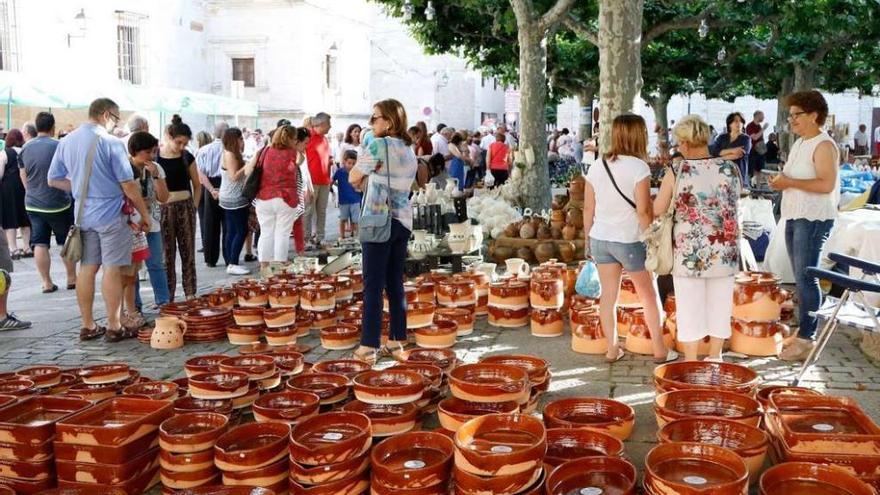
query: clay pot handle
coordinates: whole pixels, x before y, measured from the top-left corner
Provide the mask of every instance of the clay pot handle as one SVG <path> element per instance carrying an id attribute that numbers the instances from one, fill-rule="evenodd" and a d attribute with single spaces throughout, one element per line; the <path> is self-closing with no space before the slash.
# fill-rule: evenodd
<path id="1" fill-rule="evenodd" d="M 178 319 L 178 326 L 180 329 L 182 334 L 186 334 L 188 327 L 187 323 L 183 320 L 182 319 Z"/>
<path id="2" fill-rule="evenodd" d="M 303 412 L 302 408 L 289 408 L 278 412 L 278 416 L 285 419 L 293 420 L 301 417 Z"/>

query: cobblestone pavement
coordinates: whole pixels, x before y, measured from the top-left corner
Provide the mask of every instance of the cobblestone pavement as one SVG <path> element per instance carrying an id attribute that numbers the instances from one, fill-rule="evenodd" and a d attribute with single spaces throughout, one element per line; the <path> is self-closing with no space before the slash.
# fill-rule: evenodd
<path id="1" fill-rule="evenodd" d="M 62 289 L 52 294 L 42 294 L 32 258 L 16 262 L 9 308 L 21 317 L 34 322 L 34 327 L 28 331 L 5 332 L 0 339 L 0 372 L 36 364 L 56 364 L 62 366 L 79 366 L 89 363 L 124 361 L 139 369 L 144 375 L 156 379 L 183 377 L 182 362 L 190 356 L 212 353 L 235 353 L 229 343 L 189 344 L 178 350 L 158 351 L 132 340 L 109 345 L 102 340 L 82 343 L 78 339 L 79 315 L 74 292 Z M 655 441 L 657 429 L 651 406 L 654 394 L 651 376 L 653 365 L 647 357 L 629 355 L 610 366 L 599 356 L 580 355 L 571 351 L 569 337 L 542 339 L 531 337 L 527 328 L 499 330 L 480 321 L 473 335 L 461 339 L 455 349 L 462 361 L 473 362 L 483 355 L 503 353 L 529 353 L 548 359 L 552 364 L 552 382 L 543 402 L 567 396 L 594 396 L 613 397 L 632 405 L 636 411 L 636 426 L 626 446 L 626 454 L 640 469 L 645 455 Z M 837 333 L 831 340 L 820 362 L 807 377 L 806 385 L 830 394 L 853 396 L 875 419 L 880 422 L 880 369 L 869 361 L 858 347 L 858 332 L 846 330 Z M 758 370 L 766 383 L 786 381 L 792 377 L 794 368 L 787 363 L 769 358 L 734 360 Z M 231 283 L 236 278 L 227 276 L 222 268 L 211 269 L 198 262 L 200 291 Z M 315 347 L 306 357 L 312 362 L 339 357 L 342 353 L 323 350 L 313 335 L 300 341 Z M 55 262 L 53 268 L 56 283 L 64 280 L 61 263 Z M 99 296 L 95 304 L 96 314 L 103 314 L 103 305 Z M 153 301 L 146 283 L 145 304 Z"/>

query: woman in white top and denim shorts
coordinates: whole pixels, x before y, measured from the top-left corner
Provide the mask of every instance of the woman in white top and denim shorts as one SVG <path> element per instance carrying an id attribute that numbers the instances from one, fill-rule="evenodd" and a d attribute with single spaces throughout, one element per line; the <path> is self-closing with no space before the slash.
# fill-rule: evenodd
<path id="1" fill-rule="evenodd" d="M 644 160 L 647 154 L 647 128 L 641 116 L 628 114 L 615 117 L 612 128 L 611 149 L 591 166 L 586 176 L 584 207 L 584 233 L 590 247 L 590 252 L 597 266 L 601 283 L 600 316 L 602 326 L 609 343 L 606 358 L 612 362 L 623 357 L 623 350 L 619 348 L 616 324 L 616 306 L 622 271 L 626 270 L 632 280 L 645 311 L 645 317 L 652 339 L 655 361 L 661 363 L 676 359 L 676 351 L 667 349 L 663 341 L 660 323 L 659 303 L 652 274 L 645 270 L 646 253 L 644 244 L 639 240 L 639 235 L 652 221 L 650 190 L 650 168 Z"/>

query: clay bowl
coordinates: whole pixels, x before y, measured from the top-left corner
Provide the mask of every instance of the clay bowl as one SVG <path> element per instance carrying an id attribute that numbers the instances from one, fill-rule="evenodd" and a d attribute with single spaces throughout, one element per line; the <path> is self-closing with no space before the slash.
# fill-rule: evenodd
<path id="1" fill-rule="evenodd" d="M 434 322 L 445 321 L 451 321 L 457 325 L 457 336 L 465 336 L 471 334 L 474 329 L 474 313 L 462 307 L 442 307 L 435 310 L 433 318 Z"/>
<path id="2" fill-rule="evenodd" d="M 266 328 L 264 334 L 269 345 L 274 347 L 285 346 L 295 344 L 300 334 L 300 329 L 296 326 L 290 326 L 286 327 Z"/>
<path id="3" fill-rule="evenodd" d="M 342 407 L 343 411 L 355 412 L 363 414 L 369 417 L 371 421 L 371 433 L 373 437 L 383 437 L 395 435 L 414 429 L 420 412 L 415 403 L 389 404 L 371 404 L 358 400 L 353 400 Z"/>
<path id="4" fill-rule="evenodd" d="M 48 388 L 57 385 L 61 380 L 61 368 L 56 366 L 34 366 L 17 371 L 15 375 L 34 382 L 35 387 L 40 388 Z"/>
<path id="5" fill-rule="evenodd" d="M 129 378 L 129 365 L 122 363 L 110 363 L 85 367 L 80 370 L 79 375 L 85 384 L 101 384 L 119 382 Z"/>
<path id="6" fill-rule="evenodd" d="M 316 466 L 307 466 L 291 461 L 290 464 L 290 481 L 304 486 L 317 485 L 325 485 L 354 477 L 357 477 L 365 473 L 370 466 L 370 457 L 367 453 L 339 463 Z"/>
<path id="7" fill-rule="evenodd" d="M 551 428 L 546 430 L 547 440 L 547 453 L 544 458 L 545 465 L 554 467 L 571 460 L 587 457 L 622 457 L 624 450 L 624 445 L 622 441 L 608 434 L 597 431 L 580 428 Z"/>
<path id="8" fill-rule="evenodd" d="M 190 453 L 175 453 L 162 449 L 159 452 L 159 463 L 162 470 L 172 473 L 195 473 L 199 472 L 204 473 L 209 472 L 212 479 L 218 472 L 214 466 L 214 454 L 212 448 L 206 450 Z M 205 479 L 205 476 L 196 478 L 199 480 Z"/>
<path id="9" fill-rule="evenodd" d="M 452 395 L 460 399 L 475 402 L 494 402 L 515 401 L 520 404 L 526 403 L 529 398 L 529 383 L 527 373 L 521 368 L 509 365 L 493 364 L 468 364 L 457 367 L 449 373 L 450 390 Z"/>
<path id="10" fill-rule="evenodd" d="M 766 429 L 770 430 L 781 448 L 794 453 L 809 454 L 877 455 L 880 450 L 880 429 L 855 400 L 845 397 L 780 394 L 771 394 L 769 407 L 764 419 Z"/>
<path id="11" fill-rule="evenodd" d="M 264 307 L 268 302 L 268 290 L 265 285 L 257 283 L 250 282 L 248 283 L 235 286 L 235 289 L 239 306 L 244 307 Z"/>
<path id="12" fill-rule="evenodd" d="M 633 408 L 621 402 L 604 398 L 584 397 L 586 398 L 571 398 L 556 400 L 545 405 L 543 413 L 544 422 L 548 428 L 584 428 L 596 430 L 612 435 L 623 442 L 630 436 L 635 418 L 635 413 Z"/>
<path id="13" fill-rule="evenodd" d="M 186 495 L 276 495 L 275 492 L 266 488 L 257 487 L 239 486 L 210 485 L 205 486 L 190 488 L 186 490 Z"/>
<path id="14" fill-rule="evenodd" d="M 445 373 L 449 373 L 456 365 L 457 359 L 454 351 L 447 349 L 412 349 L 399 355 L 398 360 L 406 364 L 428 364 L 437 366 Z"/>
<path id="15" fill-rule="evenodd" d="M 518 494 L 533 485 L 541 478 L 543 470 L 539 467 L 511 475 L 488 477 L 473 475 L 455 466 L 453 466 L 453 476 L 455 480 L 455 495 L 511 495 Z"/>
<path id="16" fill-rule="evenodd" d="M 54 386 L 48 388 L 47 390 L 49 395 L 59 395 L 64 393 L 68 391 L 70 387 L 76 384 L 81 383 L 80 379 L 74 374 L 70 373 L 62 373 L 60 377 L 59 383 Z"/>
<path id="17" fill-rule="evenodd" d="M 370 492 L 370 477 L 368 472 L 365 471 L 361 474 L 337 481 L 330 482 L 325 484 L 309 485 L 302 485 L 291 479 L 289 483 L 289 491 L 290 495 L 351 495 L 364 494 Z"/>
<path id="18" fill-rule="evenodd" d="M 700 494 L 713 495 L 740 495 L 746 493 L 748 485 L 748 470 L 743 460 L 733 451 L 719 446 L 683 442 L 658 445 L 649 451 L 645 460 L 644 489 L 650 493 L 655 494 L 674 493 L 680 495 L 696 495 Z"/>
<path id="19" fill-rule="evenodd" d="M 71 396 L 77 397 L 95 402 L 110 398 L 115 397 L 120 389 L 119 383 L 99 384 L 88 384 L 80 383 L 71 386 L 65 394 Z M 3 383 L 0 383 L 0 388 L 2 388 Z"/>
<path id="20" fill-rule="evenodd" d="M 350 379 L 364 372 L 371 370 L 371 365 L 362 361 L 351 359 L 338 359 L 336 360 L 327 360 L 316 363 L 313 368 L 313 372 L 320 373 L 333 373 L 343 375 Z"/>
<path id="21" fill-rule="evenodd" d="M 658 433 L 658 439 L 660 443 L 680 442 L 693 442 L 711 445 L 717 445 L 732 450 L 744 460 L 749 471 L 751 480 L 755 481 L 762 468 L 769 446 L 769 438 L 765 432 L 755 427 L 727 419 L 705 418 L 688 418 L 672 421 L 665 424 Z"/>
<path id="22" fill-rule="evenodd" d="M 402 404 L 414 402 L 421 397 L 427 385 L 427 381 L 421 374 L 411 371 L 389 369 L 378 371 L 365 371 L 354 377 L 352 381 L 355 397 L 360 401 L 372 404 Z"/>
<path id="23" fill-rule="evenodd" d="M 448 348 L 454 346 L 458 332 L 458 327 L 455 322 L 447 320 L 441 320 L 427 326 L 414 329 L 413 332 L 415 336 L 416 343 L 419 347 L 431 349 L 437 349 Z"/>
<path id="24" fill-rule="evenodd" d="M 163 451 L 188 454 L 212 449 L 218 438 L 226 432 L 229 421 L 227 415 L 211 412 L 191 412 L 177 415 L 164 421 L 159 427 L 159 444 Z"/>
<path id="25" fill-rule="evenodd" d="M 412 329 L 430 325 L 434 321 L 436 312 L 435 305 L 431 302 L 417 302 L 410 303 L 407 308 L 407 328 Z"/>
<path id="26" fill-rule="evenodd" d="M 140 383 L 127 386 L 122 391 L 122 395 L 139 396 L 154 400 L 162 400 L 177 399 L 179 387 L 176 383 L 165 381 L 152 382 Z"/>
<path id="27" fill-rule="evenodd" d="M 98 485 L 115 485 L 120 484 L 134 477 L 139 473 L 149 469 L 153 466 L 158 465 L 158 448 L 153 448 L 143 452 L 139 452 L 136 457 L 120 465 L 95 464 L 56 460 L 55 470 L 59 481 L 72 482 L 87 480 Z"/>
<path id="28" fill-rule="evenodd" d="M 242 345 L 259 343 L 262 336 L 266 329 L 265 325 L 259 324 L 256 325 L 244 326 L 235 325 L 227 327 L 226 331 L 229 342 L 234 345 Z"/>
<path id="29" fill-rule="evenodd" d="M 636 493 L 636 487 L 637 475 L 635 467 L 629 462 L 619 457 L 605 456 L 593 456 L 575 459 L 564 463 L 555 468 L 547 478 L 545 491 L 546 495 L 557 495 L 580 494 L 587 495 L 609 493 L 607 494 L 631 495 Z"/>
<path id="30" fill-rule="evenodd" d="M 334 350 L 345 350 L 353 348 L 359 344 L 361 331 L 358 327 L 342 324 L 335 324 L 320 329 L 321 344 L 325 349 Z"/>
<path id="31" fill-rule="evenodd" d="M 299 290 L 297 286 L 289 283 L 277 283 L 269 286 L 268 291 L 268 300 L 270 307 L 275 308 L 283 308 L 281 307 L 295 308 L 299 301 Z"/>
<path id="32" fill-rule="evenodd" d="M 314 323 L 314 316 L 309 312 L 300 310 L 297 315 L 296 321 L 294 327 L 297 328 L 297 335 L 300 337 L 304 337 L 309 335 L 312 327 Z"/>
<path id="33" fill-rule="evenodd" d="M 768 385 L 759 388 L 756 394 L 756 398 L 759 402 L 764 410 L 765 410 L 769 407 L 771 395 L 780 394 L 808 395 L 819 396 L 823 395 L 822 393 L 812 389 L 801 387 L 778 385 Z"/>
<path id="34" fill-rule="evenodd" d="M 443 371 L 438 367 L 434 365 L 421 363 L 401 363 L 393 366 L 388 369 L 410 371 L 418 373 L 424 377 L 428 382 L 431 389 L 438 389 L 442 386 Z"/>
<path id="35" fill-rule="evenodd" d="M 271 355 L 275 361 L 277 370 L 280 370 L 283 376 L 289 376 L 296 375 L 304 371 L 304 357 L 302 353 L 293 351 L 279 351 L 281 352 L 276 352 Z"/>
<path id="36" fill-rule="evenodd" d="M 450 486 L 451 480 L 447 480 L 444 483 L 427 487 L 411 489 L 391 489 L 387 488 L 378 481 L 377 477 L 374 474 L 371 478 L 370 495 L 448 495 L 450 492 Z"/>
<path id="37" fill-rule="evenodd" d="M 271 464 L 252 469 L 240 471 L 224 471 L 222 474 L 222 481 L 225 485 L 236 486 L 252 486 L 264 484 L 269 487 L 282 486 L 286 486 L 289 475 L 289 464 L 287 458 L 283 458 Z"/>
<path id="38" fill-rule="evenodd" d="M 482 358 L 479 363 L 512 365 L 519 367 L 528 373 L 530 383 L 533 388 L 542 385 L 549 380 L 549 364 L 544 360 L 535 356 L 527 355 L 495 355 Z"/>
<path id="39" fill-rule="evenodd" d="M 429 432 L 409 432 L 389 438 L 376 446 L 371 453 L 373 478 L 386 489 L 401 490 L 429 487 L 443 483 L 449 479 L 453 462 L 454 444 L 449 438 L 441 434 Z"/>
<path id="40" fill-rule="evenodd" d="M 293 391 L 285 391 L 263 395 L 252 406 L 253 413 L 255 420 L 259 422 L 276 421 L 294 425 L 318 413 L 320 402 L 320 397 L 313 393 Z"/>
<path id="41" fill-rule="evenodd" d="M 291 326 L 295 324 L 296 316 L 296 309 L 292 308 L 268 308 L 263 310 L 263 318 L 267 327 L 274 328 Z"/>
<path id="42" fill-rule="evenodd" d="M 304 309 L 314 311 L 324 311 L 330 309 L 334 309 L 336 304 L 335 295 L 336 290 L 334 286 L 329 284 L 311 284 L 300 287 L 300 306 Z"/>
<path id="43" fill-rule="evenodd" d="M 211 466 L 207 468 L 188 472 L 175 472 L 160 467 L 159 474 L 160 481 L 166 490 L 184 490 L 191 486 L 197 486 L 215 482 L 218 478 L 218 470 Z"/>
<path id="44" fill-rule="evenodd" d="M 53 443 L 50 439 L 40 444 L 20 443 L 0 443 L 0 461 L 13 461 L 29 463 L 41 463 L 47 461 L 51 462 L 54 452 Z"/>
<path id="45" fill-rule="evenodd" d="M 519 406 L 516 401 L 496 402 L 472 402 L 452 397 L 448 397 L 440 401 L 438 405 L 438 415 L 440 423 L 444 429 L 455 432 L 465 423 L 472 419 L 490 414 L 514 414 L 519 412 Z"/>
<path id="46" fill-rule="evenodd" d="M 321 405 L 335 404 L 347 399 L 349 394 L 350 382 L 346 376 L 333 373 L 325 373 L 311 372 L 298 375 L 291 378 L 286 382 L 285 386 L 288 390 L 295 391 L 313 393 L 319 396 Z"/>
<path id="47" fill-rule="evenodd" d="M 861 480 L 841 469 L 831 466 L 801 462 L 786 462 L 767 469 L 762 475 L 759 482 L 759 495 L 766 495 L 872 495 L 876 493 L 873 488 Z"/>
<path id="48" fill-rule="evenodd" d="M 219 399 L 199 399 L 188 396 L 176 399 L 173 404 L 173 411 L 175 415 L 188 413 L 203 412 L 207 413 L 210 412 L 221 414 L 227 416 L 232 413 L 233 408 L 232 399 L 223 400 Z"/>
<path id="49" fill-rule="evenodd" d="M 276 463 L 286 457 L 287 438 L 290 432 L 290 426 L 284 423 L 274 422 L 261 422 L 242 425 L 229 430 L 218 438 L 214 448 L 216 467 L 224 471 L 249 471 Z"/>
<path id="50" fill-rule="evenodd" d="M 204 373 L 219 372 L 219 363 L 230 356 L 219 355 L 208 355 L 193 357 L 184 362 L 184 367 L 187 377 L 191 377 L 198 374 Z"/>
<path id="51" fill-rule="evenodd" d="M 37 388 L 32 380 L 21 378 L 16 379 L 14 378 L 0 381 L 0 394 L 19 397 L 31 395 L 37 392 Z"/>
<path id="52" fill-rule="evenodd" d="M 17 403 L 6 396 L 7 407 L 0 409 L 0 442 L 10 444 L 26 444 L 33 447 L 46 445 L 55 436 L 55 423 L 64 419 L 91 406 L 90 401 L 68 397 L 38 396 L 29 397 Z M 48 446 L 51 454 L 51 445 Z"/>
<path id="53" fill-rule="evenodd" d="M 261 394 L 260 382 L 256 381 L 249 382 L 247 393 L 232 399 L 233 409 L 235 413 L 252 405 Z"/>
<path id="54" fill-rule="evenodd" d="M 468 473 L 481 476 L 501 476 L 518 474 L 541 466 L 547 449 L 545 428 L 539 419 L 529 415 L 519 414 L 489 414 L 471 420 L 463 424 L 456 432 L 454 440 L 455 444 L 455 466 Z"/>
<path id="55" fill-rule="evenodd" d="M 654 409 L 658 426 L 662 428 L 667 422 L 685 418 L 702 417 L 725 418 L 757 427 L 761 418 L 761 408 L 759 402 L 750 397 L 730 392 L 698 390 L 679 390 L 656 395 Z"/>
<path id="56" fill-rule="evenodd" d="M 758 373 L 746 367 L 730 363 L 718 363 L 699 361 L 680 361 L 661 365 L 656 367 L 654 371 L 654 379 L 655 387 L 658 393 L 674 390 L 695 389 L 723 390 L 748 395 L 752 395 L 759 381 Z"/>
<path id="57" fill-rule="evenodd" d="M 117 397 L 99 403 L 63 419 L 56 424 L 56 440 L 63 443 L 114 446 L 123 445 L 156 432 L 160 424 L 171 415 L 172 405 L 170 401 L 161 401 L 121 397 Z"/>
<path id="58" fill-rule="evenodd" d="M 260 380 L 271 377 L 276 371 L 275 361 L 273 357 L 266 355 L 247 355 L 230 357 L 220 362 L 220 372 L 233 372 L 246 373 L 251 380 Z"/>
<path id="59" fill-rule="evenodd" d="M 239 307 L 231 309 L 236 324 L 240 326 L 259 326 L 265 324 L 264 317 L 264 308 L 260 307 Z"/>
<path id="60" fill-rule="evenodd" d="M 346 461 L 364 454 L 370 447 L 372 443 L 370 418 L 363 414 L 345 411 L 339 411 L 319 415 L 304 421 L 291 430 L 289 447 L 291 460 L 300 464 L 312 466 L 331 464 Z"/>
<path id="61" fill-rule="evenodd" d="M 188 380 L 190 395 L 198 399 L 231 399 L 243 396 L 249 391 L 249 374 L 242 372 L 217 372 L 215 373 L 205 373 L 192 376 Z"/>

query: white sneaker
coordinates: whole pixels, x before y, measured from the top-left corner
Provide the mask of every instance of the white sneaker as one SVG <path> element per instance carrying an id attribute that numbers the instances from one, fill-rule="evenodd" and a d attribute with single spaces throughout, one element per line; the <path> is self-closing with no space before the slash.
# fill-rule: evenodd
<path id="1" fill-rule="evenodd" d="M 227 266 L 226 273 L 230 275 L 236 275 L 240 276 L 243 275 L 247 275 L 251 273 L 250 270 L 243 266 L 231 264 Z"/>

